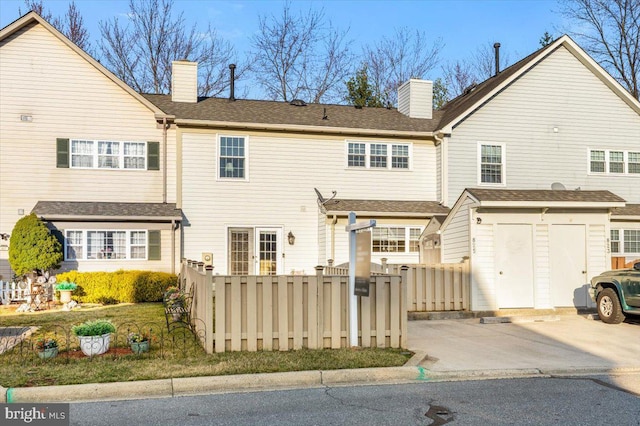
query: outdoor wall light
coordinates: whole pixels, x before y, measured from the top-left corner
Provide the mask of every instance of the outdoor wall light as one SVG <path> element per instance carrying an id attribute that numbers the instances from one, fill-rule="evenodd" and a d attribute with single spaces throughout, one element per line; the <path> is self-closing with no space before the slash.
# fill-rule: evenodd
<path id="1" fill-rule="evenodd" d="M 478 217 L 477 220 L 477 224 L 481 224 L 482 223 L 482 219 Z"/>
<path id="2" fill-rule="evenodd" d="M 293 233 L 290 231 L 287 236 L 288 241 L 289 245 L 294 245 L 295 241 L 295 237 Z"/>

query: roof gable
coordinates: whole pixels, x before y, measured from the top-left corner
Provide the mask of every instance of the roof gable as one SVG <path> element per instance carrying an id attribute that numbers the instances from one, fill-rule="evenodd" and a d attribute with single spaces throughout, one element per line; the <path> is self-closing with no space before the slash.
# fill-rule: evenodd
<path id="1" fill-rule="evenodd" d="M 465 119 L 475 111 L 513 83 L 546 58 L 562 47 L 566 48 L 581 63 L 631 108 L 640 115 L 640 102 L 629 93 L 566 34 L 549 45 L 542 48 L 481 83 L 468 93 L 461 95 L 444 105 L 442 109 L 443 114 L 439 126 L 439 133 L 450 133 L 456 125 Z"/>
<path id="2" fill-rule="evenodd" d="M 19 31 L 31 25 L 42 25 L 46 30 L 72 50 L 110 80 L 155 114 L 162 116 L 166 114 L 157 106 L 142 96 L 121 80 L 83 50 L 65 36 L 35 12 L 31 11 L 0 30 L 0 42 L 15 34 Z"/>

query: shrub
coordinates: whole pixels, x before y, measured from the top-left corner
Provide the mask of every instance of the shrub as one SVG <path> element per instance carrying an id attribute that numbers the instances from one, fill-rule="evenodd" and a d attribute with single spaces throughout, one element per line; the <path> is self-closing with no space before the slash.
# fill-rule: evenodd
<path id="1" fill-rule="evenodd" d="M 72 327 L 72 332 L 77 336 L 101 336 L 110 333 L 114 333 L 116 329 L 112 322 L 109 320 L 89 320 L 83 323 Z"/>
<path id="2" fill-rule="evenodd" d="M 131 271 L 120 270 L 113 272 L 82 272 L 74 271 L 58 274 L 57 279 L 66 281 L 75 282 L 78 287 L 73 296 L 80 302 L 89 303 L 133 303 L 162 301 L 164 290 L 177 282 L 177 275 L 169 273 L 131 270 Z"/>
<path id="3" fill-rule="evenodd" d="M 52 268 L 58 268 L 63 259 L 62 246 L 55 236 L 51 235 L 50 231 L 42 221 L 34 213 L 23 217 L 16 222 L 11 234 L 9 248 L 9 262 L 11 267 L 17 275 L 22 275 L 33 272 L 40 274 Z"/>

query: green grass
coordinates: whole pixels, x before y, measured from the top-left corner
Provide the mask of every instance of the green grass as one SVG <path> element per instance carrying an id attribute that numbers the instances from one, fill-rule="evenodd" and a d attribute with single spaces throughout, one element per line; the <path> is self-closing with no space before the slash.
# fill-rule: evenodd
<path id="1" fill-rule="evenodd" d="M 17 314 L 7 309 L 0 309 L 0 323 L 4 326 L 35 326 L 40 327 L 23 346 L 0 355 L 0 386 L 15 387 L 110 382 L 186 377 L 295 371 L 396 366 L 403 365 L 412 354 L 403 350 L 367 348 L 358 349 L 277 351 L 269 352 L 231 352 L 207 355 L 189 336 L 178 333 L 167 336 L 163 307 L 158 303 L 143 303 L 106 306 L 87 306 L 68 312 L 56 310 Z M 152 351 L 142 356 L 108 354 L 91 358 L 79 356 L 67 357 L 64 352 L 68 343 L 71 350 L 77 347 L 75 337 L 69 332 L 72 326 L 88 320 L 108 318 L 119 328 L 111 346 L 126 347 L 126 332 L 139 326 L 145 329 L 152 328 Z M 39 359 L 29 344 L 39 337 L 53 335 L 61 342 L 61 352 L 56 358 L 44 361 Z"/>

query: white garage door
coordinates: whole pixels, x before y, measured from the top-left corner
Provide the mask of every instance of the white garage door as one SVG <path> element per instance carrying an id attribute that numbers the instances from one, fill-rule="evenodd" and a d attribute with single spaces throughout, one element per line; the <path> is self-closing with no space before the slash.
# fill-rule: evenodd
<path id="1" fill-rule="evenodd" d="M 587 306 L 587 291 L 585 285 L 588 280 L 586 273 L 586 230 L 584 225 L 552 225 L 550 235 L 551 296 L 553 305 L 557 307 L 582 307 Z"/>
<path id="2" fill-rule="evenodd" d="M 497 298 L 499 308 L 534 308 L 533 244 L 532 239 L 532 225 L 520 224 L 499 224 L 496 229 L 495 240 L 496 271 L 497 275 L 496 282 Z"/>

